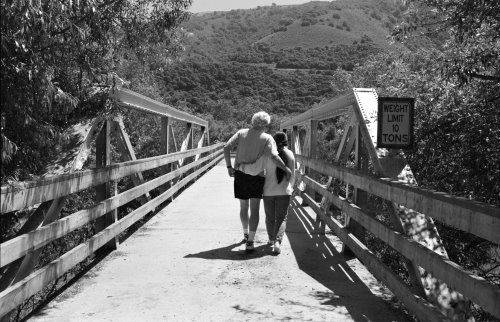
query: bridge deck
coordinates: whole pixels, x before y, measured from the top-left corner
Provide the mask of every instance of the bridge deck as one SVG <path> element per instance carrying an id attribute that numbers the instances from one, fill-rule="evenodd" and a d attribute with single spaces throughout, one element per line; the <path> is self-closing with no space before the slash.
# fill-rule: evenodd
<path id="1" fill-rule="evenodd" d="M 407 321 L 408 317 L 396 309 L 390 299 L 391 295 L 371 276 L 357 260 L 346 261 L 338 252 L 340 244 L 334 236 L 320 236 L 313 233 L 314 223 L 312 211 L 295 204 L 291 212 L 282 254 L 276 257 L 271 255 L 267 247 L 263 207 L 256 242 L 257 250 L 249 256 L 243 252 L 243 245 L 238 243 L 242 236 L 238 215 L 238 202 L 233 198 L 231 181 L 227 176 L 225 165 L 220 163 L 190 187 L 103 260 L 34 316 L 32 320 L 154 321 L 159 320 L 279 320 L 283 319 L 346 321 Z"/>

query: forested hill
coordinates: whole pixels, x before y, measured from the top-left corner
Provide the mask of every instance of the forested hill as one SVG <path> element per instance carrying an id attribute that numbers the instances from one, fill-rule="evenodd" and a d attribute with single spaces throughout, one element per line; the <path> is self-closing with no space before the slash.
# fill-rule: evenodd
<path id="1" fill-rule="evenodd" d="M 247 124 L 251 113 L 262 109 L 271 113 L 276 123 L 288 116 L 305 111 L 314 104 L 340 94 L 342 90 L 336 85 L 332 86 L 333 74 L 337 71 L 351 71 L 357 66 L 362 66 L 374 55 L 381 53 L 408 51 L 406 45 L 390 41 L 390 35 L 395 24 L 401 21 L 405 6 L 399 0 L 351 0 L 329 2 L 319 1 L 299 5 L 281 6 L 274 5 L 257 8 L 195 14 L 181 26 L 185 31 L 185 50 L 180 61 L 172 64 L 164 72 L 159 91 L 170 104 L 204 115 L 212 120 L 213 138 L 225 140 L 236 127 Z"/>
<path id="2" fill-rule="evenodd" d="M 330 50 L 340 45 L 350 46 L 360 43 L 370 43 L 377 47 L 387 49 L 393 46 L 389 44 L 388 37 L 393 27 L 405 9 L 400 1 L 386 0 L 382 1 L 364 0 L 347 1 L 347 0 L 329 2 L 325 1 L 315 1 L 300 5 L 259 7 L 245 10 L 233 10 L 226 12 L 212 12 L 193 15 L 189 21 L 184 25 L 189 34 L 188 56 L 199 55 L 210 57 L 217 60 L 251 62 L 276 62 L 287 58 L 282 55 L 264 55 L 268 53 L 283 53 L 290 57 L 299 50 L 321 49 L 324 56 L 328 55 Z M 319 56 L 312 51 L 310 56 Z"/>

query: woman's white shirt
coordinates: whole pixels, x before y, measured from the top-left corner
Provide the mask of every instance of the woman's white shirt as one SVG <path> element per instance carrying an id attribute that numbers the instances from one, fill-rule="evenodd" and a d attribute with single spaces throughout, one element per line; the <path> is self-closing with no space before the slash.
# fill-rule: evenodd
<path id="1" fill-rule="evenodd" d="M 279 184 L 276 177 L 276 171 L 277 167 L 270 157 L 264 157 L 265 178 L 265 182 L 263 192 L 263 196 L 272 196 L 291 195 L 293 191 L 293 186 L 295 179 L 294 167 L 295 161 L 293 153 L 289 149 L 284 149 L 285 153 L 288 158 L 287 167 L 292 170 L 292 176 L 289 181 L 284 177 L 282 181 Z"/>

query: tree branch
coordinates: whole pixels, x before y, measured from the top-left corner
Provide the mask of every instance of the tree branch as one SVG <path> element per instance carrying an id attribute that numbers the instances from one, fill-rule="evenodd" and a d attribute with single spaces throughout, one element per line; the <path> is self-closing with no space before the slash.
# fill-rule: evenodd
<path id="1" fill-rule="evenodd" d="M 474 78 L 491 81 L 495 81 L 500 82 L 500 77 L 498 76 L 483 75 L 483 74 L 472 73 L 469 75 L 473 78 Z"/>

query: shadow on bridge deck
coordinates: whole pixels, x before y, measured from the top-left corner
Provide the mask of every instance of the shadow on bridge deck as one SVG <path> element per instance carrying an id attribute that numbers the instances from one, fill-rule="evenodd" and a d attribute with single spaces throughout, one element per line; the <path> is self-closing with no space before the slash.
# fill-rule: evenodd
<path id="1" fill-rule="evenodd" d="M 287 237 L 299 268 L 329 290 L 312 292 L 311 295 L 318 299 L 324 305 L 331 308 L 340 307 L 345 307 L 352 319 L 356 321 L 401 321 L 411 318 L 403 314 L 393 298 L 392 294 L 375 279 L 357 259 L 346 260 L 340 252 L 342 244 L 337 237 L 318 234 L 319 229 L 314 212 L 307 207 L 301 206 L 299 200 L 294 200 L 290 208 L 289 221 L 287 228 Z M 381 308 L 385 306 L 392 312 L 386 312 Z"/>
<path id="2" fill-rule="evenodd" d="M 315 219 L 311 211 L 295 202 L 289 215 L 289 221 L 281 255 L 272 257 L 267 246 L 263 207 L 261 207 L 261 219 L 256 238 L 256 252 L 246 255 L 239 240 L 242 236 L 238 215 L 238 203 L 232 196 L 232 182 L 227 176 L 227 171 L 223 164 L 215 167 L 185 191 L 129 238 L 114 252 L 100 262 L 35 316 L 33 320 L 157 321 L 162 320 L 230 321 L 251 320 L 350 321 L 405 321 L 409 318 L 396 309 L 388 299 L 390 296 L 364 268 L 357 260 L 346 261 L 338 251 L 339 243 L 335 237 L 315 234 Z"/>

